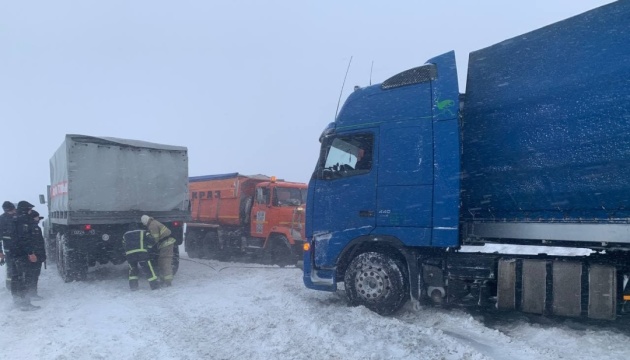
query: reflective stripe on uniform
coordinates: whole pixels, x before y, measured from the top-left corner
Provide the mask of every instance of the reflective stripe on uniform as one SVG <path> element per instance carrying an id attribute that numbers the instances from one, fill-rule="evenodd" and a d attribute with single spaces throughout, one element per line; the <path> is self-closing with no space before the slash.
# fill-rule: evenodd
<path id="1" fill-rule="evenodd" d="M 128 251 L 124 254 L 129 255 L 134 253 L 145 252 L 146 254 L 147 250 L 145 249 L 136 249 L 134 250 Z"/>
<path id="2" fill-rule="evenodd" d="M 129 280 L 138 280 L 138 276 L 129 276 Z"/>
<path id="3" fill-rule="evenodd" d="M 153 281 L 158 279 L 157 275 L 156 275 L 152 265 L 150 261 L 147 262 L 147 263 L 152 275 L 153 275 L 152 277 L 147 280 L 149 281 Z"/>
<path id="4" fill-rule="evenodd" d="M 169 238 L 160 242 L 159 247 L 160 249 L 164 247 L 175 243 L 176 241 L 177 240 L 172 237 L 169 237 Z"/>
<path id="5" fill-rule="evenodd" d="M 173 275 L 166 275 L 168 276 L 164 276 L 164 280 L 171 280 L 173 279 Z"/>

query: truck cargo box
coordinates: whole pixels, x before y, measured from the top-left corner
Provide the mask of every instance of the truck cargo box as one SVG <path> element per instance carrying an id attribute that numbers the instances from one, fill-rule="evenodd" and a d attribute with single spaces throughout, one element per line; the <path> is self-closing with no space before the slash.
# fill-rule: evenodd
<path id="1" fill-rule="evenodd" d="M 630 7 L 627 3 L 617 2 L 503 42 L 470 54 L 462 127 L 462 215 L 465 219 L 511 221 L 564 221 L 597 222 L 630 218 L 630 21 Z"/>
<path id="2" fill-rule="evenodd" d="M 103 224 L 124 223 L 138 220 L 142 214 L 147 213 L 163 221 L 176 220 L 185 220 L 189 218 L 188 199 L 188 163 L 186 147 L 164 145 L 135 140 L 79 135 L 66 135 L 65 140 L 50 160 L 51 181 L 50 196 L 50 219 L 53 224 L 69 225 L 82 223 Z"/>

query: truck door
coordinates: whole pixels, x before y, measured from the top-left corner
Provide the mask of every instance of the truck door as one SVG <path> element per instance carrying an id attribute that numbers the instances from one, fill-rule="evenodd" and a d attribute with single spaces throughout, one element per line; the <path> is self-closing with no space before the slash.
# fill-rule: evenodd
<path id="1" fill-rule="evenodd" d="M 371 130 L 358 133 L 334 135 L 324 139 L 322 143 L 322 151 L 316 171 L 312 180 L 316 182 L 312 208 L 311 227 L 314 241 L 315 257 L 315 266 L 324 268 L 333 266 L 340 251 L 353 239 L 369 234 L 376 225 L 376 167 L 372 165 L 377 161 L 375 149 L 377 130 Z"/>

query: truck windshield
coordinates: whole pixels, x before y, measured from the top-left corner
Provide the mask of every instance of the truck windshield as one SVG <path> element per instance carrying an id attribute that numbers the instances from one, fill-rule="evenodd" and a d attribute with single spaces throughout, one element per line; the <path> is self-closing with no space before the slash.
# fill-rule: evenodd
<path id="1" fill-rule="evenodd" d="M 275 206 L 298 206 L 304 204 L 306 201 L 306 189 L 294 188 L 282 187 L 278 187 L 274 189 L 273 204 Z"/>
<path id="2" fill-rule="evenodd" d="M 319 179 L 330 179 L 363 174 L 369 172 L 372 167 L 373 134 L 367 133 L 362 134 L 356 134 L 337 137 L 322 145 L 326 149 L 324 158 L 320 160 L 320 164 Z"/>

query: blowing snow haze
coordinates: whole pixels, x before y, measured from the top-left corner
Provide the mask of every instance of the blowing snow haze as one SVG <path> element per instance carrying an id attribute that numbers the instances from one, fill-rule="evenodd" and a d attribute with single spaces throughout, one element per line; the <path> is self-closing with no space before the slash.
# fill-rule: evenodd
<path id="1" fill-rule="evenodd" d="M 630 300 L 630 205 L 629 190 L 630 132 L 627 80 L 630 76 L 629 1 L 551 1 L 466 3 L 448 0 L 440 3 L 355 1 L 259 2 L 152 1 L 87 3 L 63 0 L 58 2 L 29 1 L 5 4 L 0 12 L 0 115 L 4 138 L 2 199 L 18 203 L 19 216 L 1 218 L 9 292 L 0 298 L 2 355 L 8 358 L 75 359 L 471 359 L 626 359 L 628 351 Z M 40 232 L 38 215 L 29 212 L 31 202 L 46 218 Z M 47 206 L 36 200 L 51 185 Z"/>
<path id="2" fill-rule="evenodd" d="M 462 90 L 469 52 L 610 2 L 606 1 L 533 1 L 512 3 L 491 1 L 481 4 L 452 1 L 429 4 L 407 1 L 389 3 L 370 1 L 326 2 L 256 1 L 222 2 L 115 1 L 86 3 L 62 0 L 5 2 L 0 13 L 0 77 L 0 117 L 3 128 L 3 175 L 0 181 L 3 200 L 26 200 L 37 205 L 37 195 L 44 192 L 50 179 L 48 162 L 67 134 L 117 137 L 188 147 L 190 176 L 235 172 L 273 175 L 293 181 L 308 182 L 320 149 L 317 140 L 325 125 L 333 120 L 348 61 L 353 58 L 341 101 L 351 92 L 354 85 L 364 86 L 382 81 L 404 69 L 416 67 L 437 54 L 456 50 Z M 44 205 L 36 208 L 45 214 Z"/>

